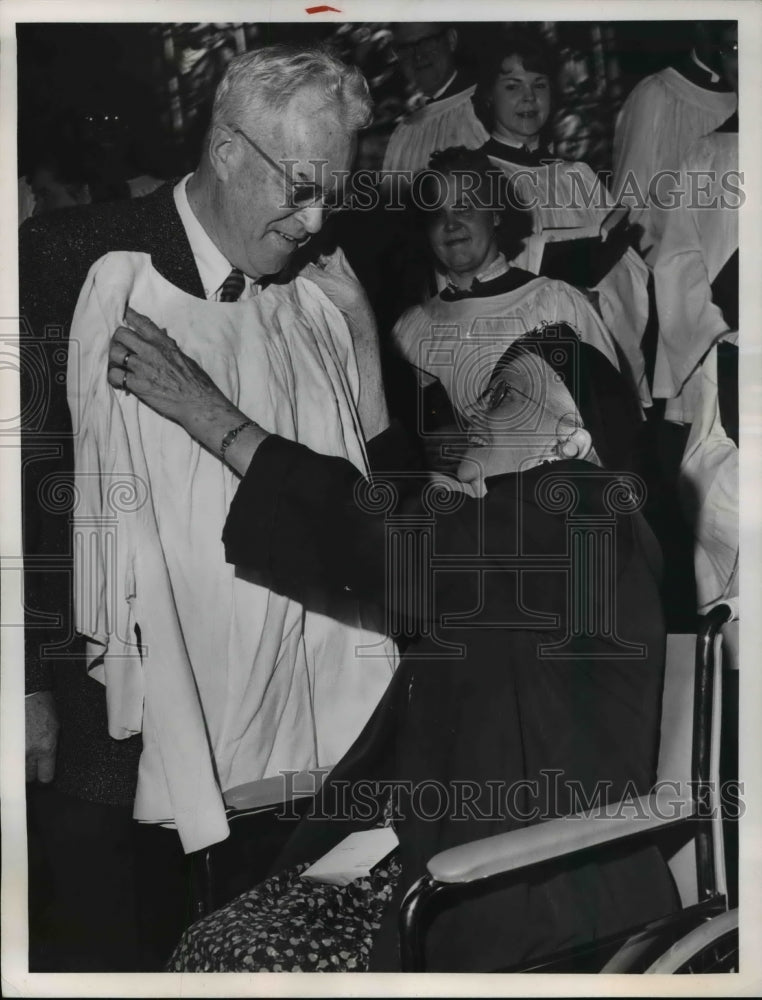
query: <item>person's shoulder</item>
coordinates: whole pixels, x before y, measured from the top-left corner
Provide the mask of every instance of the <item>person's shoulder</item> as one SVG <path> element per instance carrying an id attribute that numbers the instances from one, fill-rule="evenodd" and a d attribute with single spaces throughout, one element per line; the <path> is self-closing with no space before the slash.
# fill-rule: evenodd
<path id="1" fill-rule="evenodd" d="M 171 181 L 150 194 L 140 198 L 119 200 L 62 209 L 27 219 L 19 229 L 20 253 L 26 248 L 38 248 L 64 256 L 88 256 L 92 246 L 101 246 L 130 232 L 155 231 L 160 228 L 170 206 L 173 202 Z"/>
<path id="2" fill-rule="evenodd" d="M 427 303 L 422 303 L 410 307 L 404 311 L 396 322 L 394 326 L 395 331 L 405 331 L 418 326 L 422 321 L 426 319 L 427 313 L 426 309 Z"/>
<path id="3" fill-rule="evenodd" d="M 559 297 L 565 296 L 577 290 L 562 279 L 549 277 L 542 275 L 533 276 L 534 280 L 526 284 L 525 289 L 526 293 L 537 298 L 540 305 L 548 301 L 557 301 Z"/>
<path id="4" fill-rule="evenodd" d="M 623 110 L 630 108 L 634 105 L 642 102 L 657 101 L 664 99 L 669 90 L 668 79 L 668 72 L 672 68 L 666 68 L 643 78 L 634 86 L 625 100 Z"/>

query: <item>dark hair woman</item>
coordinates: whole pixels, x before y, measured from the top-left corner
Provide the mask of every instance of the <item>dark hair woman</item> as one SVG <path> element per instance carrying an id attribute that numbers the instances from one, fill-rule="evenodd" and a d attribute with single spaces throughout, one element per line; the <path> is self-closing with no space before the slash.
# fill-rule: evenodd
<path id="1" fill-rule="evenodd" d="M 552 276 L 593 292 L 602 318 L 624 354 L 644 404 L 651 402 L 640 345 L 648 318 L 647 267 L 632 247 L 634 235 L 627 223 L 627 212 L 619 209 L 603 183 L 586 163 L 565 161 L 553 156 L 550 129 L 557 69 L 551 49 L 541 40 L 520 31 L 500 38 L 485 59 L 473 102 L 491 137 L 481 149 L 510 181 L 512 200 L 531 211 L 534 232 L 514 262 L 532 272 Z"/>
<path id="2" fill-rule="evenodd" d="M 511 265 L 528 230 L 527 212 L 519 211 L 509 198 L 505 176 L 483 152 L 455 147 L 433 154 L 428 169 L 416 175 L 411 191 L 418 230 L 437 269 L 439 290 L 424 301 L 406 310 L 393 328 L 392 339 L 403 358 L 418 369 L 423 386 L 438 378 L 456 412 L 466 412 L 485 389 L 495 364 L 512 340 L 544 323 L 566 322 L 586 341 L 602 351 L 614 364 L 618 362 L 614 339 L 585 295 L 565 282 L 541 276 Z"/>

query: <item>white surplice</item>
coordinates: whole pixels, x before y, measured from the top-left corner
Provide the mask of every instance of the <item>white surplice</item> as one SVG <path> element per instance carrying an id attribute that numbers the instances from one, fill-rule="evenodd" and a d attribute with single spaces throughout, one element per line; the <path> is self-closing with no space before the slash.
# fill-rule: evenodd
<path id="1" fill-rule="evenodd" d="M 614 364 L 618 366 L 617 351 L 609 331 L 583 294 L 564 282 L 538 277 L 515 289 L 498 295 L 470 297 L 448 302 L 437 295 L 424 304 L 406 311 L 394 327 L 393 338 L 402 356 L 422 373 L 422 382 L 439 379 L 454 407 L 463 411 L 468 409 L 486 389 L 495 366 L 512 341 L 544 323 L 566 322 L 577 332 L 581 340 L 597 348 Z"/>
<path id="2" fill-rule="evenodd" d="M 143 745 L 134 815 L 141 821 L 174 823 L 188 853 L 224 839 L 228 834 L 222 791 L 281 772 L 335 764 L 357 736 L 389 682 L 397 659 L 393 643 L 380 635 L 333 621 L 258 585 L 225 561 L 221 533 L 237 482 L 232 472 L 175 424 L 156 415 L 133 396 L 110 388 L 106 379 L 109 342 L 128 304 L 164 328 L 239 408 L 267 429 L 328 454 L 344 457 L 366 472 L 366 458 L 357 413 L 358 377 L 351 337 L 341 313 L 314 283 L 299 277 L 287 285 L 271 285 L 246 302 L 218 303 L 196 298 L 176 288 L 154 270 L 148 254 L 120 252 L 105 255 L 92 267 L 79 298 L 70 336 L 77 349 L 69 353 L 68 394 L 74 424 L 77 503 L 75 518 L 76 628 L 93 641 L 92 674 L 106 684 L 110 734 L 121 739 L 142 731 Z"/>
<path id="3" fill-rule="evenodd" d="M 617 118 L 613 147 L 614 172 L 612 189 L 615 194 L 634 190 L 626 184 L 628 175 L 633 178 L 640 193 L 646 198 L 651 183 L 658 171 L 678 169 L 689 148 L 696 140 L 718 128 L 736 109 L 737 101 L 735 93 L 711 90 L 692 82 L 671 66 L 639 81 L 624 103 Z M 645 228 L 640 248 L 650 266 L 655 261 L 664 228 L 669 212 L 651 204 L 635 205 L 625 197 L 625 204 L 631 204 L 631 219 Z M 658 188 L 665 201 L 676 182 L 667 176 Z"/>
<path id="4" fill-rule="evenodd" d="M 712 283 L 739 246 L 738 221 L 739 197 L 728 188 L 728 184 L 738 185 L 738 132 L 717 131 L 695 142 L 680 166 L 680 185 L 689 190 L 691 174 L 700 179 L 701 194 L 696 194 L 693 205 L 685 202 L 668 214 L 654 270 L 654 280 L 659 329 L 653 391 L 654 397 L 667 399 L 666 418 L 674 421 L 691 423 L 698 400 L 700 373 L 696 367 L 715 341 L 730 330 L 720 308 L 712 300 Z"/>
<path id="5" fill-rule="evenodd" d="M 697 406 L 680 469 L 681 483 L 694 533 L 694 563 L 699 613 L 704 613 L 717 603 L 738 596 L 739 514 L 739 452 L 734 442 L 727 435 L 721 423 L 718 398 L 717 349 L 715 345 L 703 362 L 698 373 Z"/>
<path id="6" fill-rule="evenodd" d="M 454 146 L 465 146 L 469 148 L 480 148 L 489 136 L 475 113 L 471 99 L 476 87 L 471 85 L 464 90 L 445 98 L 434 101 L 410 114 L 396 127 L 389 140 L 383 162 L 383 171 L 410 171 L 414 173 L 426 167 L 432 152 Z"/>

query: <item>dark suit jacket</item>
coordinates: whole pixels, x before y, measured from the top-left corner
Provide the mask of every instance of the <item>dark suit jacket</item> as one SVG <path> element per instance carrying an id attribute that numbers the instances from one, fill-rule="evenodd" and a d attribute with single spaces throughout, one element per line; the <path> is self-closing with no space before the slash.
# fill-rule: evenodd
<path id="1" fill-rule="evenodd" d="M 117 742 L 107 734 L 104 687 L 86 676 L 82 640 L 73 635 L 71 514 L 74 506 L 72 424 L 66 397 L 66 375 L 70 328 L 79 293 L 92 264 L 108 252 L 120 250 L 150 253 L 154 268 L 178 288 L 202 298 L 203 288 L 173 197 L 173 184 L 167 184 L 146 197 L 54 212 L 25 222 L 19 232 L 21 347 L 23 532 L 25 563 L 26 691 L 55 690 L 61 725 L 56 782 L 60 789 L 99 803 L 129 805 L 133 802 L 141 744 L 140 736 Z"/>

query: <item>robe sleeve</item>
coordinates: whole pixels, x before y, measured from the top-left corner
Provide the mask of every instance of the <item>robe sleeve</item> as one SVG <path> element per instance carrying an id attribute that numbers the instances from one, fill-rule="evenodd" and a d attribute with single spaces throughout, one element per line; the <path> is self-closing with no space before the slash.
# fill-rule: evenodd
<path id="1" fill-rule="evenodd" d="M 657 77 L 653 76 L 640 82 L 625 101 L 617 120 L 613 144 L 613 161 L 614 169 L 613 188 L 616 198 L 623 192 L 631 197 L 624 199 L 631 208 L 630 217 L 632 222 L 643 226 L 644 231 L 641 241 L 641 251 L 645 254 L 659 242 L 662 221 L 648 203 L 648 192 L 650 183 L 656 169 L 658 144 L 657 135 L 661 137 L 662 106 L 667 99 L 664 84 Z"/>
<path id="2" fill-rule="evenodd" d="M 344 459 L 318 455 L 303 446 L 272 435 L 259 447 L 233 499 L 223 534 L 227 561 L 245 569 L 263 585 L 298 601 L 310 609 L 324 608 L 327 598 L 352 597 L 362 604 L 385 610 L 388 633 L 394 634 L 449 612 L 469 610 L 476 599 L 458 573 L 433 573 L 433 556 L 467 553 L 473 549 L 479 514 L 477 501 L 460 493 L 444 496 L 440 486 L 429 484 L 427 473 L 417 474 L 404 470 L 366 479 Z"/>
<path id="3" fill-rule="evenodd" d="M 655 294 L 659 318 L 659 352 L 667 363 L 657 365 L 658 377 L 654 395 L 666 398 L 675 397 L 710 347 L 729 328 L 718 305 L 713 302 L 711 283 L 703 250 L 697 214 L 710 210 L 705 208 L 692 209 L 681 206 L 665 214 L 667 219 L 654 269 Z M 688 163 L 683 162 L 679 190 L 689 190 Z"/>
<path id="4" fill-rule="evenodd" d="M 738 448 L 724 431 L 720 417 L 718 390 L 717 351 L 717 346 L 707 356 L 700 368 L 699 406 L 693 422 L 680 469 L 684 499 L 690 513 L 695 535 L 695 564 L 697 591 L 700 611 L 704 612 L 714 604 L 738 594 L 739 523 Z"/>
<path id="5" fill-rule="evenodd" d="M 103 258 L 92 267 L 81 292 L 71 325 L 71 342 L 78 350 L 70 349 L 67 376 L 67 396 L 74 429 L 75 505 L 73 520 L 75 566 L 74 571 L 75 592 L 74 609 L 76 631 L 88 639 L 88 667 L 95 678 L 106 685 L 111 717 L 116 714 L 119 721 L 110 722 L 110 735 L 121 739 L 141 731 L 144 694 L 142 668 L 135 639 L 132 603 L 135 592 L 134 554 L 125 521 L 132 516 L 130 508 L 148 486 L 133 465 L 124 418 L 116 391 L 107 382 L 109 334 L 118 325 L 117 306 L 104 307 L 99 279 Z M 118 703 L 119 713 L 112 711 Z"/>

